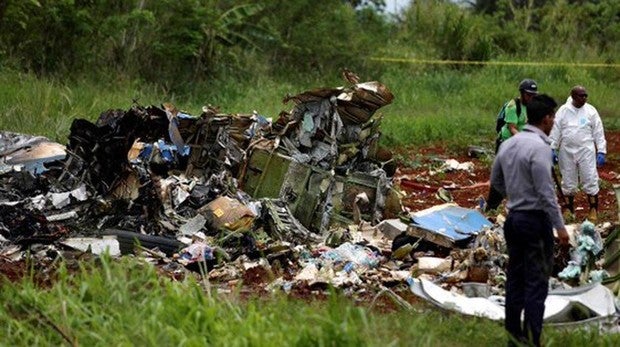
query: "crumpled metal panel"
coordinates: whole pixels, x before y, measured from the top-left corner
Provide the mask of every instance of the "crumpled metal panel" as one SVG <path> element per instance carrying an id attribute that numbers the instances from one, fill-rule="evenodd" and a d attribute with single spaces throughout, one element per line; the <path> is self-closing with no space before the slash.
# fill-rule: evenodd
<path id="1" fill-rule="evenodd" d="M 330 223 L 351 220 L 353 216 L 353 202 L 356 196 L 361 193 L 366 193 L 370 202 L 362 207 L 361 212 L 364 218 L 375 223 L 381 219 L 386 197 L 390 184 L 384 172 L 380 170 L 373 172 L 353 172 L 345 176 L 334 175 L 331 171 L 325 170 L 309 165 L 297 162 L 291 157 L 286 156 L 278 152 L 265 149 L 255 149 L 250 156 L 245 173 L 241 180 L 241 188 L 255 198 L 280 198 L 287 202 L 295 217 L 305 226 L 313 230 L 323 230 L 328 227 Z"/>
<path id="2" fill-rule="evenodd" d="M 355 84 L 352 88 L 322 88 L 309 91 L 293 96 L 288 96 L 284 98 L 283 102 L 293 101 L 298 104 L 303 104 L 325 100 L 330 100 L 336 105 L 336 110 L 340 115 L 346 124 L 359 124 L 367 122 L 376 110 L 391 103 L 395 97 L 391 91 L 383 84 L 377 81 L 368 82 Z M 331 100 L 333 96 L 336 100 Z"/>
<path id="3" fill-rule="evenodd" d="M 287 204 L 281 200 L 277 199 L 265 199 L 261 200 L 268 223 L 270 236 L 276 239 L 298 243 L 300 241 L 310 242 L 311 241 L 317 241 L 321 238 L 319 236 L 311 232 L 300 223 L 293 215 Z"/>
<path id="4" fill-rule="evenodd" d="M 596 318 L 613 317 L 616 313 L 614 301 L 614 296 L 611 290 L 598 283 L 565 290 L 551 290 L 545 301 L 544 324 L 550 324 L 565 325 L 569 323 L 589 322 Z M 466 297 L 446 290 L 428 280 L 409 278 L 410 290 L 416 295 L 442 308 L 459 312 L 463 314 L 477 316 L 499 321 L 505 318 L 505 308 L 495 299 L 479 297 Z M 574 312 L 581 312 L 575 316 Z"/>
<path id="5" fill-rule="evenodd" d="M 316 165 L 324 169 L 332 169 L 335 165 L 342 166 L 350 166 L 358 159 L 366 159 L 376 151 L 376 145 L 379 135 L 378 127 L 380 122 L 375 122 L 371 120 L 377 109 L 392 102 L 393 94 L 381 83 L 375 81 L 371 82 L 360 83 L 350 87 L 316 89 L 285 98 L 284 102 L 293 101 L 297 104 L 290 113 L 283 113 L 274 125 L 275 133 L 283 137 L 287 137 L 296 148 L 303 153 L 307 153 L 311 158 L 311 164 Z"/>
<path id="6" fill-rule="evenodd" d="M 327 212 L 326 205 L 330 203 L 329 198 L 329 193 L 333 185 L 333 177 L 330 172 L 308 167 L 305 183 L 302 189 L 298 191 L 298 198 L 293 201 L 289 201 L 295 217 L 304 225 L 313 230 L 322 231 L 326 229 L 329 219 L 324 218 Z M 289 175 L 289 180 L 294 179 L 294 175 Z M 287 183 L 283 183 L 283 188 L 287 186 Z"/>
<path id="7" fill-rule="evenodd" d="M 464 208 L 452 203 L 447 203 L 414 213 L 411 213 L 411 224 L 406 232 L 412 236 L 418 237 L 442 246 L 451 248 L 469 240 L 485 228 L 489 228 L 493 226 L 481 213 L 475 210 Z"/>
<path id="8" fill-rule="evenodd" d="M 45 164 L 52 162 L 63 160 L 67 155 L 65 146 L 51 141 L 44 137 L 27 135 L 9 132 L 0 132 L 0 174 L 5 173 L 14 169 L 25 170 L 36 175 L 47 171 Z"/>
<path id="9" fill-rule="evenodd" d="M 343 92 L 337 96 L 337 110 L 345 124 L 357 124 L 366 123 L 374 114 L 376 110 L 391 103 L 394 97 L 390 90 L 384 85 L 376 81 L 356 84 L 352 90 Z"/>
<path id="10" fill-rule="evenodd" d="M 250 195 L 255 198 L 277 198 L 280 194 L 282 184 L 292 162 L 292 158 L 286 156 L 277 152 L 260 149 L 255 149 L 250 155 L 245 165 L 241 182 L 241 188 Z"/>
<path id="11" fill-rule="evenodd" d="M 331 178 L 332 174 L 328 171 L 295 161 L 294 159 L 279 152 L 262 148 L 256 148 L 250 155 L 241 180 L 241 188 L 255 198 L 280 198 L 288 204 L 294 216 L 306 227 L 317 230 L 322 228 L 322 217 L 328 190 L 332 184 Z"/>

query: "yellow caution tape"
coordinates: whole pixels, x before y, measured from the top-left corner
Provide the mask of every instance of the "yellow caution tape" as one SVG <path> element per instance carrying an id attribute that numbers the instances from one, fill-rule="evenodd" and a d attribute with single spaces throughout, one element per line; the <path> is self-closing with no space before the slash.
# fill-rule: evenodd
<path id="1" fill-rule="evenodd" d="M 606 63 L 577 63 L 555 62 L 527 62 L 505 61 L 469 61 L 447 60 L 438 60 L 416 59 L 395 58 L 377 57 L 371 57 L 370 59 L 374 61 L 406 63 L 421 64 L 426 64 L 447 65 L 451 64 L 470 65 L 485 65 L 508 66 L 557 66 L 580 67 L 593 67 L 616 68 L 620 68 L 620 64 Z"/>

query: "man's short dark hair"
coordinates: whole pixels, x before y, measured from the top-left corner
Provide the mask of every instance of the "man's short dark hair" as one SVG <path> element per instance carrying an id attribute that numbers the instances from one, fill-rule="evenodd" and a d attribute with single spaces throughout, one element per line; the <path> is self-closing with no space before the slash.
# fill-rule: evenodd
<path id="1" fill-rule="evenodd" d="M 534 95 L 531 100 L 526 106 L 527 110 L 528 124 L 537 125 L 541 123 L 543 119 L 546 115 L 553 114 L 557 105 L 556 101 L 551 97 L 545 94 Z"/>

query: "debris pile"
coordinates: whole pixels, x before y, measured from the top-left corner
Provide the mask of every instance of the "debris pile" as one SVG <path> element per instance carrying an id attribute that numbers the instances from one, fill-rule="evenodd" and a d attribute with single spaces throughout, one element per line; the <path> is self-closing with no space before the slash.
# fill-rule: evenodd
<path id="1" fill-rule="evenodd" d="M 84 119 L 75 119 L 71 126 L 68 144 L 64 146 L 39 137 L 3 132 L 0 136 L 0 178 L 3 182 L 0 198 L 2 213 L 0 231 L 7 243 L 23 245 L 23 249 L 36 242 L 51 244 L 68 237 L 99 237 L 112 234 L 120 241 L 122 251 L 133 250 L 122 243 L 152 243 L 171 250 L 172 245 L 186 245 L 181 257 L 186 263 L 215 259 L 217 254 L 224 254 L 222 259 L 233 260 L 242 255 L 252 258 L 267 256 L 277 243 L 287 243 L 290 247 L 319 243 L 322 234 L 335 225 L 346 225 L 365 220 L 375 224 L 382 220 L 395 166 L 389 152 L 379 147 L 381 115 L 375 111 L 393 101 L 393 94 L 380 82 L 365 82 L 337 88 L 323 88 L 285 97 L 284 102 L 294 103 L 291 111 L 281 113 L 275 123 L 256 112 L 249 114 L 226 114 L 208 105 L 197 118 L 168 103 L 157 106 L 134 105 L 127 111 L 116 109 L 103 112 L 94 123 Z M 201 247 L 188 247 L 197 242 Z"/>
<path id="2" fill-rule="evenodd" d="M 355 83 L 345 87 L 316 89 L 283 99 L 294 106 L 283 113 L 274 121 L 256 112 L 249 114 L 227 114 L 206 105 L 199 116 L 193 116 L 168 103 L 158 106 L 133 105 L 129 110 L 107 110 L 93 123 L 84 119 L 74 119 L 66 147 L 41 137 L 0 132 L 0 253 L 5 261 L 21 261 L 28 250 L 63 257 L 63 251 L 120 254 L 135 253 L 157 264 L 174 279 L 194 271 L 218 283 L 222 291 L 241 282 L 266 290 L 322 289 L 332 285 L 353 293 L 408 283 L 413 293 L 443 307 L 450 307 L 451 295 L 464 302 L 461 311 L 468 314 L 467 297 L 488 300 L 503 295 L 507 257 L 500 223 L 492 223 L 478 211 L 453 204 L 448 191 L 457 185 L 453 182 L 435 190 L 443 204 L 415 212 L 402 208 L 399 186 L 433 190 L 407 179 L 393 184 L 396 164 L 390 152 L 379 146 L 381 119 L 378 109 L 391 103 L 394 97 L 386 85 L 376 82 Z M 434 174 L 448 170 L 473 170 L 473 164 L 448 160 Z M 498 307 L 489 306 L 492 313 L 483 315 L 499 318 Z M 607 306 L 591 311 L 609 316 L 610 311 Z M 601 237 L 593 244 L 601 248 Z"/>

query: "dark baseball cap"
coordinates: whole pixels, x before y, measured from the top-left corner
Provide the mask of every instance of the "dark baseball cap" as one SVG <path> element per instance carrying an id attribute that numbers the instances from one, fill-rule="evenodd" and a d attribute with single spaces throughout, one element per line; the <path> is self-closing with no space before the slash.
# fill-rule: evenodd
<path id="1" fill-rule="evenodd" d="M 530 79 L 525 79 L 519 83 L 519 89 L 520 91 L 532 94 L 538 94 L 538 88 L 537 84 L 534 80 Z"/>

